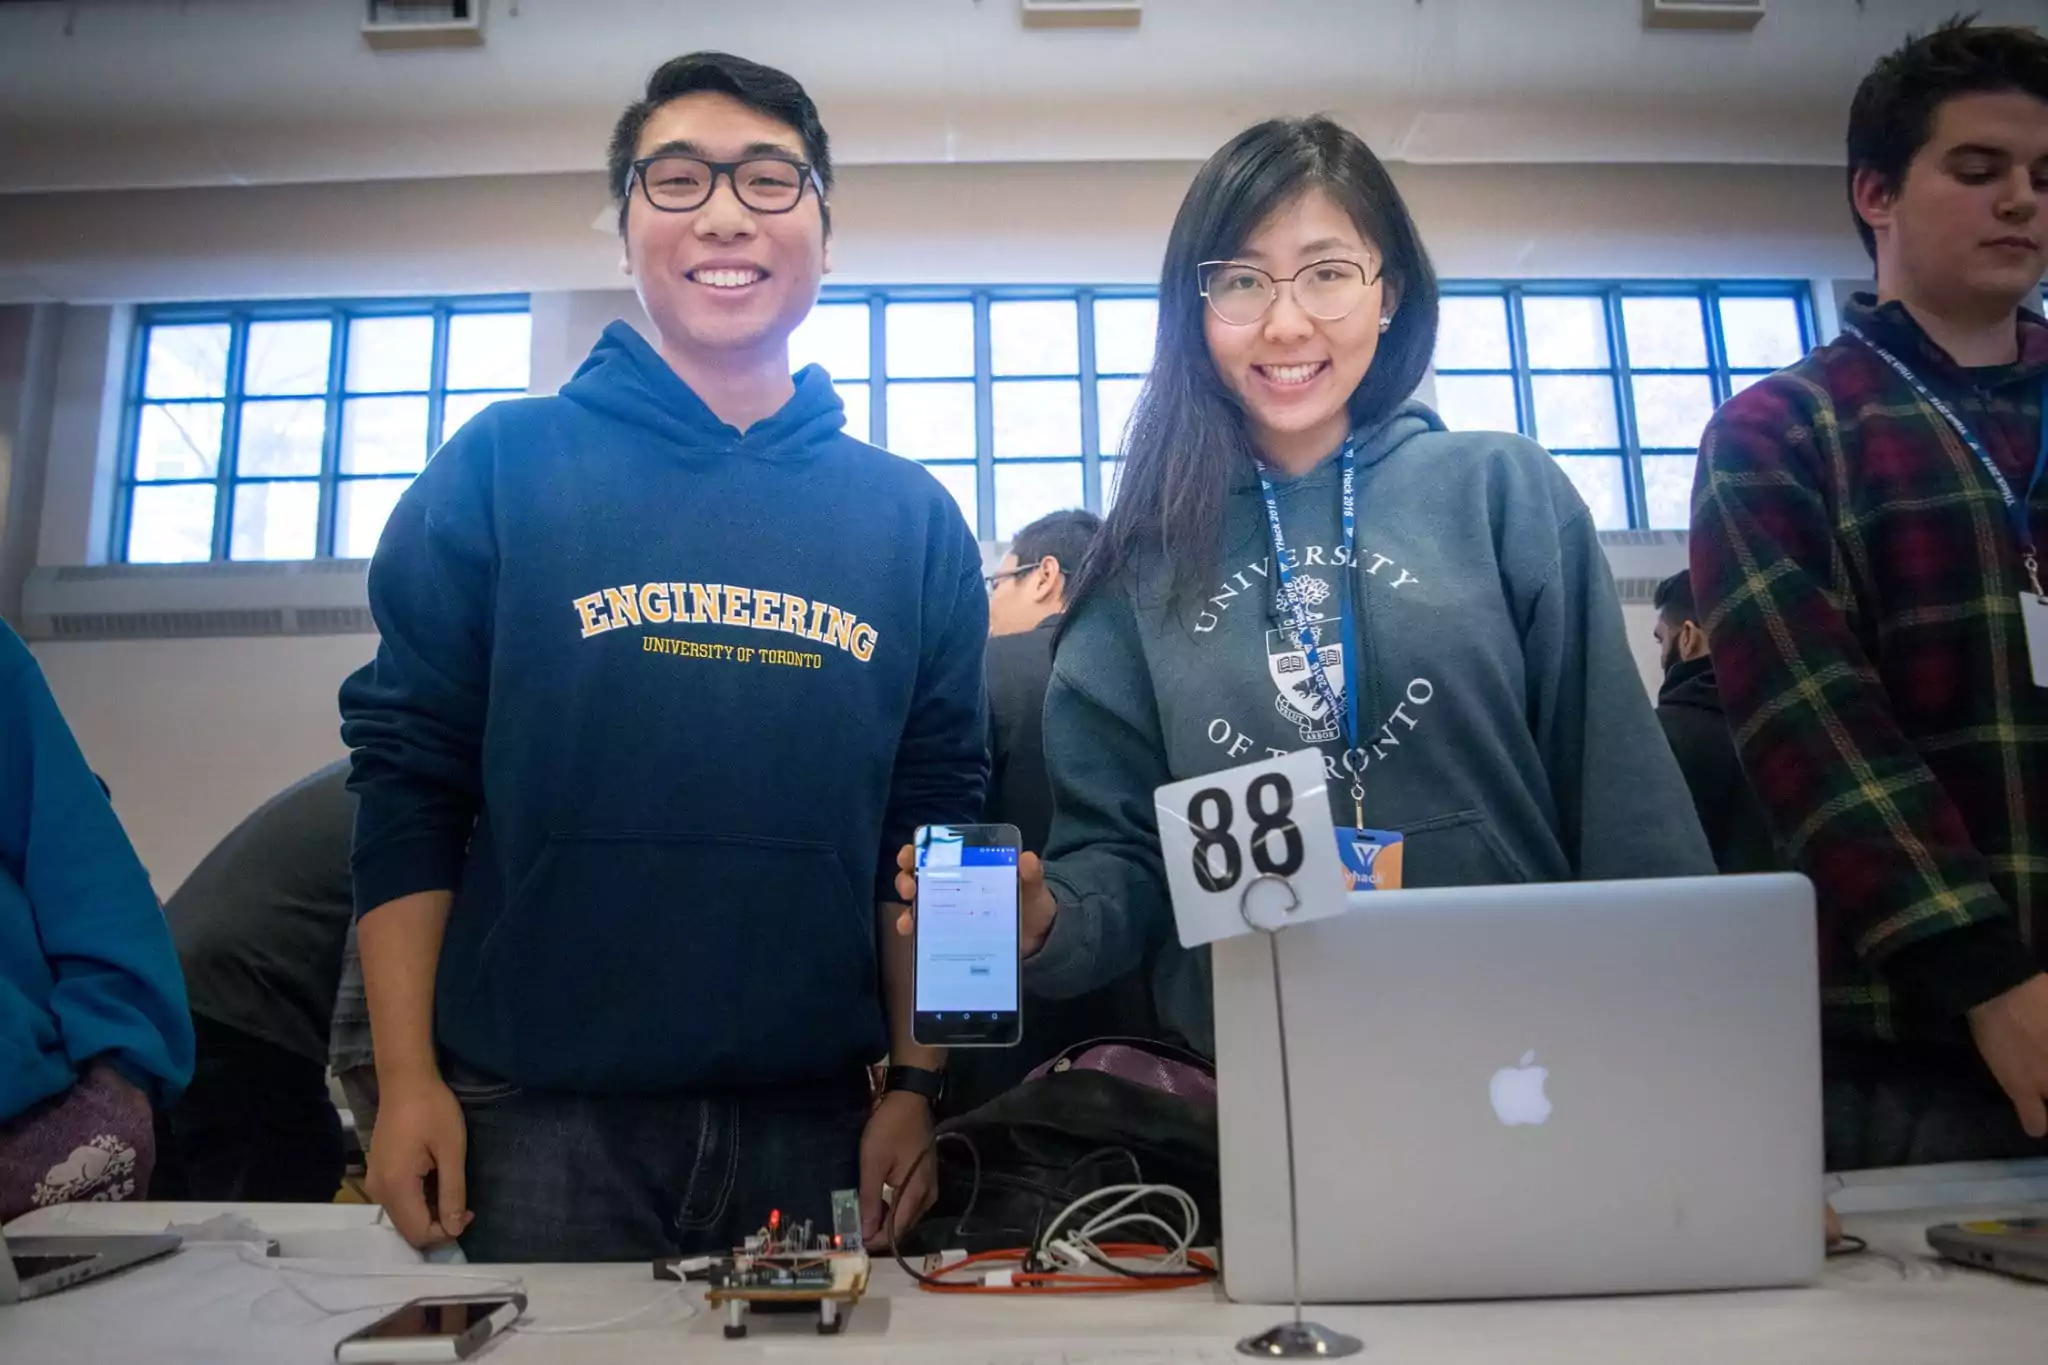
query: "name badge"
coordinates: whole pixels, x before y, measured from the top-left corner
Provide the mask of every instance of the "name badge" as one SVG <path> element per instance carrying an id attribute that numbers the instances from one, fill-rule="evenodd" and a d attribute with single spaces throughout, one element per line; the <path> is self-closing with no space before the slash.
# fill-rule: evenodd
<path id="1" fill-rule="evenodd" d="M 1343 867 L 1347 891 L 1398 890 L 1402 888 L 1403 862 L 1403 836 L 1400 832 L 1344 827 L 1335 831 L 1338 853 Z"/>
<path id="2" fill-rule="evenodd" d="M 2048 604 L 2029 591 L 2019 595 L 2026 643 L 2033 681 L 2037 687 L 2048 688 Z"/>

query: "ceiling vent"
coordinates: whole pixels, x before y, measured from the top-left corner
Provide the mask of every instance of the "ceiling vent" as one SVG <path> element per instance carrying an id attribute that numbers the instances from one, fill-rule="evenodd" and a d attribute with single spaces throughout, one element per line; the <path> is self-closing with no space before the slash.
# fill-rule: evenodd
<path id="1" fill-rule="evenodd" d="M 410 50 L 482 46 L 482 20 L 485 0 L 367 0 L 367 16 L 361 32 L 369 47 L 380 50 Z"/>
<path id="2" fill-rule="evenodd" d="M 1643 0 L 1643 26 L 1649 30 L 1746 32 L 1755 28 L 1766 14 L 1766 0 Z"/>
<path id="3" fill-rule="evenodd" d="M 1021 0 L 1023 24 L 1028 28 L 1056 28 L 1137 27 L 1142 19 L 1143 0 Z"/>

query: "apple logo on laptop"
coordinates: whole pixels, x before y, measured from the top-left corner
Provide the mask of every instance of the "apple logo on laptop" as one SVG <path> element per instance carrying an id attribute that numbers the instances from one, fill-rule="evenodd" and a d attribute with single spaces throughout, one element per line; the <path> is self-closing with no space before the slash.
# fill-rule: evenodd
<path id="1" fill-rule="evenodd" d="M 1502 1068 L 1492 1076 L 1489 1092 L 1492 1106 L 1500 1122 L 1506 1126 L 1543 1125 L 1552 1114 L 1552 1106 L 1544 1089 L 1549 1074 L 1546 1068 L 1533 1065 L 1536 1055 L 1533 1050 L 1524 1054 L 1518 1066 Z"/>

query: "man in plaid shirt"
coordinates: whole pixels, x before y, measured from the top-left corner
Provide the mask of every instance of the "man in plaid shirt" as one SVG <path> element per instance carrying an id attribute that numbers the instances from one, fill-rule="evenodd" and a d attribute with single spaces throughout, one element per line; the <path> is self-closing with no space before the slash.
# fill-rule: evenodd
<path id="1" fill-rule="evenodd" d="M 2048 326 L 2029 310 L 2048 262 L 2048 41 L 2032 29 L 1980 27 L 1955 21 L 1881 60 L 1856 93 L 1848 135 L 1850 198 L 1879 286 L 1844 309 L 1845 335 L 1729 401 L 1707 429 L 1696 480 L 1691 553 L 1694 582 L 1741 759 L 1779 842 L 1816 884 L 1819 902 L 1830 1169 L 2048 1152 L 2048 738 L 2048 699 L 2023 636 L 2021 594 L 2034 595 L 2024 547 L 2048 536 L 2048 481 L 2038 481 Z"/>

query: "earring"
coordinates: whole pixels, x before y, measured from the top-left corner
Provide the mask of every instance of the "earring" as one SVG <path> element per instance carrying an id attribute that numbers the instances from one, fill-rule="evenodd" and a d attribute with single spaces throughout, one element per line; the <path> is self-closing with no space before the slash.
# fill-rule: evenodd
<path id="1" fill-rule="evenodd" d="M 1383 333 L 1389 330 L 1393 319 L 1391 314 L 1383 314 L 1379 323 L 1379 330 Z"/>

